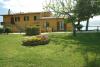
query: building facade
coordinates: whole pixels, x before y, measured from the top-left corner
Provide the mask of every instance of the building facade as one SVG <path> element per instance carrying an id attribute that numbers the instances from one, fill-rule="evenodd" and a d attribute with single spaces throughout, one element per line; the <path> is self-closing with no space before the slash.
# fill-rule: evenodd
<path id="1" fill-rule="evenodd" d="M 62 18 L 60 18 L 52 17 L 52 14 L 49 12 L 35 12 L 33 13 L 23 13 L 9 14 L 9 13 L 6 15 L 1 15 L 3 16 L 4 28 L 9 27 L 11 28 L 12 32 L 24 32 L 27 27 L 34 26 L 39 26 L 40 27 L 40 31 L 43 32 L 50 32 L 65 31 L 71 31 L 72 29 L 72 24 L 68 23 L 66 23 L 68 24 L 64 23 L 64 19 Z"/>

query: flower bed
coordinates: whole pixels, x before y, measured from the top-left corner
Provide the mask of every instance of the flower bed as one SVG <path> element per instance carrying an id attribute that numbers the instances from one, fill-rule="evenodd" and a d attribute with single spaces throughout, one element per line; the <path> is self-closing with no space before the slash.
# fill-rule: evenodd
<path id="1" fill-rule="evenodd" d="M 25 39 L 23 41 L 23 45 L 26 46 L 33 46 L 40 45 L 44 45 L 49 43 L 49 40 L 47 35 L 36 35 L 38 36 L 25 37 Z"/>

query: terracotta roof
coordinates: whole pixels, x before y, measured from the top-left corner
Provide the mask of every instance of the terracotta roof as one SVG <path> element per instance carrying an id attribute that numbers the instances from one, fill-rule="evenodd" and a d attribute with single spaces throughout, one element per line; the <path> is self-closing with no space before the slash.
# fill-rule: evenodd
<path id="1" fill-rule="evenodd" d="M 35 14 L 46 13 L 51 13 L 49 12 L 27 12 L 29 13 L 23 12 L 19 12 L 21 13 L 17 13 L 7 14 L 0 15 L 1 16 L 6 16 L 10 15 L 8 16 L 13 15 L 20 15 L 31 14 Z"/>
<path id="2" fill-rule="evenodd" d="M 57 18 L 62 19 L 64 18 L 61 17 L 43 17 L 39 19 L 59 19 Z"/>

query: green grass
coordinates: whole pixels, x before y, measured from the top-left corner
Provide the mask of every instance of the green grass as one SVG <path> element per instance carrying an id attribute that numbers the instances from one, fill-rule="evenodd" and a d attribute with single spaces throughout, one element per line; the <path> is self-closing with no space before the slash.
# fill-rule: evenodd
<path id="1" fill-rule="evenodd" d="M 0 35 L 0 67 L 86 67 L 100 67 L 100 37 L 100 33 L 91 33 L 77 34 L 77 37 L 73 37 L 71 34 L 65 33 L 51 33 L 49 34 L 48 34 L 50 39 L 50 43 L 46 45 L 42 45 L 30 47 L 26 46 L 22 46 L 22 41 L 24 36 L 22 35 L 10 35 L 12 34 L 6 35 Z"/>

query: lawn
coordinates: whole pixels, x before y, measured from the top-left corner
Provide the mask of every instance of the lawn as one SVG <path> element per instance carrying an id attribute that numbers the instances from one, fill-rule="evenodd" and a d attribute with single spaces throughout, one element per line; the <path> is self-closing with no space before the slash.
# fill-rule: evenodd
<path id="1" fill-rule="evenodd" d="M 27 47 L 29 46 L 22 46 L 22 41 L 24 36 L 22 35 L 15 34 L 11 35 L 12 34 L 6 35 L 2 34 L 1 36 L 0 34 L 0 67 L 100 67 L 100 37 L 100 33 L 79 33 L 78 32 L 77 37 L 73 37 L 70 33 L 50 33 L 48 35 L 50 39 L 50 43 L 46 45 L 33 46 Z"/>

